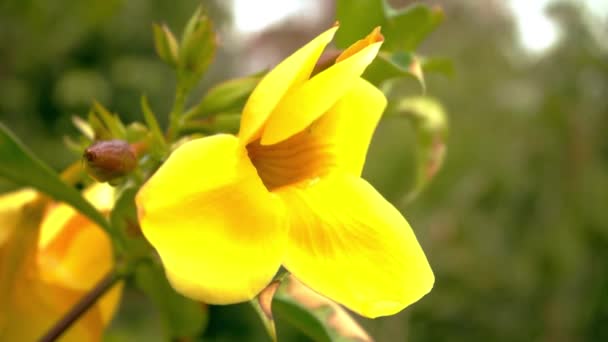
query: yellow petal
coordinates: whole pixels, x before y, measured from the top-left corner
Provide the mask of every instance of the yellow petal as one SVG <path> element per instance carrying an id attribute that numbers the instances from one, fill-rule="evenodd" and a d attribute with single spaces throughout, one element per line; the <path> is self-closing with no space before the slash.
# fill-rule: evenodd
<path id="1" fill-rule="evenodd" d="M 83 296 L 84 292 L 60 286 L 55 283 L 48 283 L 40 279 L 36 261 L 37 253 L 38 229 L 40 225 L 46 201 L 33 202 L 37 195 L 27 189 L 11 195 L 16 215 L 11 222 L 16 228 L 0 251 L 0 307 L 0 341 L 37 341 L 54 324 Z M 101 339 L 104 325 L 109 321 L 111 311 L 116 307 L 117 291 L 113 290 L 105 296 L 70 328 L 62 335 L 62 341 L 97 341 Z M 106 298 L 111 294 L 115 297 L 110 301 Z M 25 199 L 27 204 L 17 205 Z M 95 268 L 98 264 L 91 264 L 89 268 Z M 2 206 L 5 210 L 8 206 Z"/>
<path id="2" fill-rule="evenodd" d="M 248 145 L 249 156 L 267 187 L 271 190 L 307 179 L 321 176 L 337 168 L 359 176 L 362 170 L 369 143 L 386 104 L 386 99 L 382 92 L 366 81 L 360 78 L 353 83 L 353 87 L 325 114 L 306 129 L 284 141 L 273 145 L 260 145 L 259 140 Z"/>
<path id="3" fill-rule="evenodd" d="M 14 287 L 8 302 L 3 302 L 3 306 L 8 308 L 7 323 L 0 329 L 0 341 L 37 341 L 83 296 L 83 292 L 62 288 L 58 286 L 39 281 L 31 270 L 23 269 Z M 61 341 L 100 341 L 103 333 L 104 322 L 96 306 L 89 310 L 73 325 L 62 336 Z"/>
<path id="4" fill-rule="evenodd" d="M 308 79 L 318 59 L 322 53 L 325 47 L 333 38 L 338 27 L 332 27 L 321 34 L 280 63 L 265 76 L 251 94 L 244 108 L 242 115 L 239 137 L 244 145 L 256 139 L 259 135 L 262 127 L 281 99 L 291 88 L 299 86 Z"/>
<path id="5" fill-rule="evenodd" d="M 191 141 L 179 147 L 142 188 L 136 198 L 140 222 L 144 234 L 160 255 L 168 277 L 174 288 L 185 295 L 204 302 L 215 304 L 234 303 L 250 299 L 266 286 L 278 269 L 283 255 L 285 236 L 280 200 L 266 189 L 248 158 L 246 150 L 233 135 L 216 135 Z"/>
<path id="6" fill-rule="evenodd" d="M 113 259 L 111 242 L 107 235 L 97 226 L 81 215 L 75 215 L 62 226 L 60 231 L 50 243 L 39 249 L 37 256 L 41 277 L 46 281 L 53 282 L 69 288 L 86 291 L 90 289 L 112 269 L 114 263 Z M 45 231 L 49 226 L 47 222 L 53 222 L 45 220 L 42 225 L 41 232 Z M 49 215 L 51 219 L 56 212 L 52 210 Z"/>
<path id="7" fill-rule="evenodd" d="M 366 181 L 351 175 L 334 174 L 323 179 L 303 184 L 298 187 L 285 187 L 278 192 L 287 206 L 290 219 L 289 239 L 284 266 L 307 286 L 364 316 L 373 317 L 395 314 L 428 293 L 433 285 L 434 277 L 426 258 L 409 225 L 399 212 L 385 200 Z"/>
<path id="8" fill-rule="evenodd" d="M 340 62 L 358 52 L 367 46 L 377 42 L 383 42 L 384 38 L 381 33 L 381 27 L 376 27 L 365 38 L 361 39 L 354 43 L 340 54 L 336 59 L 336 63 Z"/>
<path id="9" fill-rule="evenodd" d="M 45 220 L 44 225 L 41 229 L 39 240 L 39 248 L 43 248 L 54 240 L 57 234 L 60 234 L 65 225 L 76 216 L 82 216 L 70 206 L 62 203 L 57 203 L 50 211 Z M 114 192 L 113 187 L 105 183 L 97 183 L 84 191 L 83 196 L 98 210 L 104 213 L 108 213 L 113 206 L 113 198 Z"/>
<path id="10" fill-rule="evenodd" d="M 387 103 L 386 97 L 378 88 L 363 79 L 359 78 L 353 82 L 354 86 L 326 113 L 305 131 L 316 141 L 318 146 L 332 147 L 336 165 L 340 169 L 359 176 L 362 172 L 368 148 L 375 130 Z"/>
<path id="11" fill-rule="evenodd" d="M 262 134 L 261 145 L 271 145 L 286 139 L 303 130 L 327 111 L 347 92 L 351 89 L 357 79 L 361 76 L 365 69 L 373 60 L 379 51 L 382 41 L 379 41 L 366 46 L 352 55 L 318 74 L 302 85 L 287 93 L 278 104 L 267 121 Z"/>
<path id="12" fill-rule="evenodd" d="M 10 237 L 20 219 L 22 212 L 22 207 L 36 198 L 36 192 L 30 189 L 24 189 L 0 195 L 0 248 Z"/>
<path id="13" fill-rule="evenodd" d="M 37 261 L 40 268 L 40 275 L 46 281 L 74 289 L 86 291 L 90 289 L 112 269 L 114 263 L 111 242 L 105 232 L 98 226 L 66 204 L 61 203 L 50 209 L 41 225 L 38 246 Z M 99 184 L 87 190 L 84 195 L 95 207 L 102 211 L 108 211 L 111 205 L 113 191 L 111 186 Z"/>
<path id="14" fill-rule="evenodd" d="M 11 230 L 0 247 L 0 341 L 4 341 L 3 332 L 12 325 L 11 320 L 14 315 L 14 309 L 11 304 L 15 293 L 23 284 L 20 280 L 25 270 L 32 269 L 33 259 L 40 222 L 44 211 L 45 201 L 36 201 L 36 194 L 32 192 L 31 201 L 27 200 L 31 197 L 25 194 L 30 190 L 24 190 L 4 195 L 2 199 L 2 218 L 8 221 L 0 221 L 0 225 Z"/>
<path id="15" fill-rule="evenodd" d="M 98 309 L 103 325 L 107 326 L 113 318 L 116 311 L 117 310 L 122 297 L 122 291 L 124 287 L 124 282 L 120 282 L 115 285 L 105 294 L 100 299 L 96 304 L 96 309 Z"/>

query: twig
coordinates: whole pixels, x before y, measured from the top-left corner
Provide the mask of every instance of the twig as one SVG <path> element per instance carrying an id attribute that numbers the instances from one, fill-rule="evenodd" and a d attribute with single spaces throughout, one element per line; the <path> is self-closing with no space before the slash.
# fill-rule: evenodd
<path id="1" fill-rule="evenodd" d="M 39 342 L 51 342 L 56 340 L 77 320 L 103 295 L 119 280 L 123 277 L 123 273 L 118 273 L 114 270 L 112 270 L 101 279 L 94 288 L 89 291 L 80 301 L 73 306 L 71 310 L 64 315 L 44 336 L 40 338 Z"/>

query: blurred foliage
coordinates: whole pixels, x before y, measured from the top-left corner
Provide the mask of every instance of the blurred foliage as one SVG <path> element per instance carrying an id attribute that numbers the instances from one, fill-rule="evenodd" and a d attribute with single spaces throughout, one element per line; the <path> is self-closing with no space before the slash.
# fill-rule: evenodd
<path id="1" fill-rule="evenodd" d="M 3 43 L 0 47 L 0 119 L 46 161 L 57 168 L 65 167 L 74 157 L 56 152 L 63 149 L 62 135 L 76 133 L 70 122 L 70 115 L 85 116 L 94 100 L 104 104 L 113 112 L 118 112 L 123 120 L 128 122 L 142 118 L 138 103 L 132 98 L 138 98 L 143 91 L 148 97 L 153 107 L 164 113 L 170 108 L 175 80 L 171 69 L 154 55 L 153 22 L 165 23 L 170 27 L 181 28 L 201 1 L 191 0 L 172 3 L 160 1 L 80 1 L 68 0 L 50 3 L 42 0 L 25 1 L 8 0 L 0 3 L 0 39 Z M 214 20 L 221 24 L 229 24 L 225 6 L 220 2 L 204 1 L 204 5 Z M 227 68 L 232 61 L 228 58 L 218 58 L 221 68 Z"/>
<path id="2" fill-rule="evenodd" d="M 395 333 L 406 334 L 411 341 L 584 341 L 599 341 L 608 339 L 608 192 L 608 139 L 604 136 L 608 126 L 608 53 L 593 33 L 595 29 L 579 9 L 570 5 L 555 6 L 551 12 L 562 28 L 563 39 L 543 56 L 531 56 L 518 49 L 512 23 L 509 19 L 496 13 L 477 11 L 472 2 L 449 3 L 445 3 L 446 20 L 425 46 L 429 51 L 444 53 L 455 62 L 456 76 L 451 79 L 431 76 L 428 80 L 428 93 L 441 99 L 451 115 L 447 157 L 444 167 L 426 191 L 415 202 L 401 207 L 418 235 L 436 273 L 436 285 L 430 295 L 404 313 L 373 326 L 369 332 L 388 342 Z M 388 162 L 394 154 L 411 146 L 411 137 L 396 139 L 407 127 L 392 119 L 383 122 L 368 160 L 367 176 L 390 199 L 398 202 L 411 172 L 413 153 L 403 153 L 401 158 Z"/>
<path id="3" fill-rule="evenodd" d="M 529 56 L 517 49 L 512 21 L 498 13 L 477 11 L 470 1 L 443 1 L 445 21 L 422 49 L 442 54 L 454 61 L 456 73 L 451 79 L 432 74 L 425 79 L 429 95 L 440 99 L 451 114 L 447 160 L 435 179 L 414 203 L 402 200 L 416 174 L 414 145 L 417 138 L 412 123 L 395 117 L 385 118 L 375 136 L 364 175 L 388 198 L 399 205 L 416 231 L 437 276 L 435 289 L 418 304 L 393 317 L 360 322 L 379 341 L 519 341 L 542 340 L 557 341 L 608 340 L 608 190 L 608 142 L 603 133 L 608 130 L 608 56 L 583 13 L 573 6 L 554 7 L 553 14 L 563 29 L 560 43 L 542 56 Z M 70 117 L 75 114 L 84 118 L 95 98 L 128 122 L 144 117 L 137 100 L 142 90 L 157 113 L 169 112 L 174 86 L 171 70 L 155 57 L 151 22 L 165 22 L 174 30 L 190 16 L 198 1 L 175 2 L 114 0 L 103 2 L 64 0 L 59 2 L 6 0 L 0 6 L 0 119 L 45 161 L 60 169 L 76 158 L 63 152 L 62 135 L 75 133 Z M 107 337 L 111 341 L 164 340 L 163 326 L 175 324 L 160 315 L 155 305 L 138 292 L 130 291 Z M 252 308 L 248 304 L 210 308 L 204 341 L 263 340 L 267 337 Z M 235 59 L 220 50 L 209 77 L 221 77 Z M 216 26 L 228 22 L 223 6 L 207 2 Z M 420 95 L 419 85 L 401 84 L 394 89 Z M 308 340 L 296 331 L 285 331 L 291 342 Z M 450 70 L 441 60 L 428 60 L 430 66 Z"/>

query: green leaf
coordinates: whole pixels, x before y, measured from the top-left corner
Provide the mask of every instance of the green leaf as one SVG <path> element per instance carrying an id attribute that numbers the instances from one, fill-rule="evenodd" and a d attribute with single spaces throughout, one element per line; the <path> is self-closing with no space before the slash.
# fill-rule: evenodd
<path id="1" fill-rule="evenodd" d="M 444 18 L 444 14 L 440 7 L 431 7 L 425 4 L 413 4 L 401 10 L 396 10 L 386 6 L 387 22 L 382 31 L 385 37 L 385 41 L 383 45 L 382 49 L 388 51 L 414 51 L 422 41 L 441 24 Z"/>
<path id="2" fill-rule="evenodd" d="M 239 113 L 227 112 L 229 113 L 219 113 L 214 116 L 198 120 L 192 120 L 184 124 L 182 128 L 182 133 L 201 133 L 208 134 L 225 133 L 236 134 L 238 131 L 241 118 L 241 114 Z"/>
<path id="3" fill-rule="evenodd" d="M 290 275 L 284 279 L 274 294 L 272 302 L 272 312 L 276 323 L 279 342 L 281 334 L 281 322 L 287 322 L 315 341 L 339 341 L 344 342 L 353 341 L 372 341 L 370 337 L 344 308 L 332 301 L 318 294 L 301 283 L 294 277 Z"/>
<path id="4" fill-rule="evenodd" d="M 419 57 L 413 54 L 404 52 L 391 54 L 391 53 L 381 51 L 364 73 L 363 77 L 375 85 L 379 86 L 386 81 L 397 78 L 410 78 L 415 79 L 419 83 L 423 90 L 425 90 L 425 81 Z"/>
<path id="5" fill-rule="evenodd" d="M 88 114 L 88 121 L 94 132 L 94 140 L 111 140 L 113 137 L 113 135 L 103 122 L 100 117 L 96 114 L 94 110 L 90 110 Z"/>
<path id="6" fill-rule="evenodd" d="M 335 41 L 338 48 L 346 48 L 358 40 L 364 37 L 371 32 L 374 27 L 384 25 L 385 21 L 385 15 L 384 4 L 382 0 L 338 0 L 336 4 L 336 18 L 340 24 L 340 29 L 336 32 Z"/>
<path id="7" fill-rule="evenodd" d="M 428 96 L 416 96 L 403 99 L 390 107 L 389 111 L 395 114 L 410 120 L 416 132 L 416 138 L 417 142 L 416 151 L 416 179 L 413 187 L 406 195 L 404 200 L 409 202 L 417 196 L 429 183 L 437 173 L 442 166 L 446 151 L 446 142 L 448 131 L 448 126 L 447 117 L 444 109 L 438 100 Z"/>
<path id="8" fill-rule="evenodd" d="M 444 18 L 444 13 L 439 6 L 432 7 L 425 4 L 414 4 L 401 9 L 393 9 L 386 0 L 338 0 L 336 6 L 336 17 L 341 26 L 336 35 L 336 45 L 340 48 L 345 48 L 359 39 L 363 38 L 377 26 L 382 26 L 382 32 L 385 38 L 382 50 L 393 52 L 402 51 L 411 52 L 433 31 L 440 25 Z"/>
<path id="9" fill-rule="evenodd" d="M 427 73 L 435 73 L 450 77 L 453 76 L 455 71 L 453 61 L 447 58 L 437 57 L 426 57 L 422 59 L 422 69 Z"/>
<path id="10" fill-rule="evenodd" d="M 144 119 L 152 135 L 152 137 L 157 146 L 164 151 L 166 148 L 166 142 L 163 134 L 156 117 L 152 111 L 146 96 L 142 95 L 140 102 L 141 102 L 141 107 Z"/>
<path id="11" fill-rule="evenodd" d="M 67 203 L 102 227 L 111 232 L 108 222 L 89 202 L 85 200 L 77 190 L 62 181 L 56 172 L 34 156 L 3 124 L 0 124 L 0 176 L 22 186 L 30 186 L 52 197 L 57 200 Z"/>
<path id="12" fill-rule="evenodd" d="M 135 271 L 135 278 L 136 284 L 151 300 L 159 310 L 166 328 L 168 336 L 167 340 L 171 340 L 186 339 L 195 337 L 202 332 L 206 325 L 208 318 L 206 305 L 189 299 L 179 294 L 170 286 L 160 265 L 151 263 L 141 263 Z"/>
<path id="13" fill-rule="evenodd" d="M 93 141 L 95 137 L 95 134 L 93 129 L 90 124 L 81 118 L 77 116 L 72 116 L 72 122 L 75 127 L 79 130 L 82 135 L 88 139 L 88 140 Z"/>

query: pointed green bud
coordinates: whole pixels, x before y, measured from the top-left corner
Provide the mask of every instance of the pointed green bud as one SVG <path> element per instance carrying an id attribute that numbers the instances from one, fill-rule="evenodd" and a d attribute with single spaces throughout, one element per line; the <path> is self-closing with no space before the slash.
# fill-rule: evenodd
<path id="1" fill-rule="evenodd" d="M 174 67 L 177 66 L 178 60 L 178 50 L 179 48 L 176 39 L 168 27 L 164 23 L 163 25 L 153 24 L 154 38 L 154 42 L 156 51 L 161 60 Z"/>
<path id="2" fill-rule="evenodd" d="M 215 54 L 216 46 L 216 38 L 212 26 L 211 20 L 199 8 L 187 24 L 183 34 L 178 61 L 179 67 L 184 71 L 197 78 L 201 76 L 206 70 L 210 64 Z"/>
<path id="3" fill-rule="evenodd" d="M 252 76 L 225 81 L 215 86 L 208 91 L 200 103 L 184 115 L 187 120 L 201 117 L 205 117 L 219 113 L 232 112 L 240 112 L 250 94 L 260 81 L 261 77 Z"/>
<path id="4" fill-rule="evenodd" d="M 137 161 L 136 154 L 132 146 L 125 141 L 121 140 L 108 140 L 106 141 L 100 141 L 96 142 L 85 150 L 83 157 L 86 170 L 94 179 L 100 182 L 110 181 L 126 175 L 134 169 L 137 165 Z"/>
<path id="5" fill-rule="evenodd" d="M 183 44 L 185 40 L 185 37 L 189 36 L 195 29 L 197 25 L 197 23 L 200 19 L 202 15 L 202 7 L 198 6 L 192 16 L 191 16 L 182 33 L 182 41 L 181 43 Z"/>

